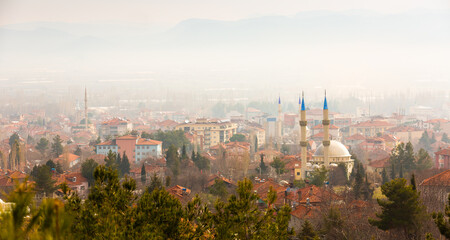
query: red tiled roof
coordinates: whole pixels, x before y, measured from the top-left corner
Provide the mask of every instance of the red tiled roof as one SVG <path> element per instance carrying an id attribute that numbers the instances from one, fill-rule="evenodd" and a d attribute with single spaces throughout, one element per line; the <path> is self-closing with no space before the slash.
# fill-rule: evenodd
<path id="1" fill-rule="evenodd" d="M 58 158 L 59 159 L 63 159 L 69 161 L 67 162 L 72 162 L 80 158 L 80 156 L 70 153 L 65 153 L 61 154 Z"/>
<path id="2" fill-rule="evenodd" d="M 160 141 L 149 139 L 145 139 L 141 138 L 137 141 L 139 142 L 135 145 L 159 145 L 163 143 Z"/>
<path id="3" fill-rule="evenodd" d="M 181 203 L 187 203 L 189 200 L 189 195 L 191 192 L 191 190 L 187 188 L 183 187 L 179 185 L 177 185 L 167 189 L 167 192 L 176 198 L 180 200 Z M 185 191 L 182 190 L 185 189 Z"/>
<path id="4" fill-rule="evenodd" d="M 126 122 L 128 121 L 124 120 L 118 118 L 115 118 L 111 119 L 107 121 L 102 122 L 102 125 L 118 125 L 122 123 L 128 123 Z"/>
<path id="5" fill-rule="evenodd" d="M 300 168 L 301 166 L 301 161 L 299 160 L 293 160 L 289 162 L 285 165 L 286 170 L 287 169 L 289 169 Z"/>
<path id="6" fill-rule="evenodd" d="M 396 142 L 397 140 L 395 136 L 388 134 L 386 134 L 380 137 L 382 138 L 387 142 Z"/>
<path id="7" fill-rule="evenodd" d="M 165 120 L 161 122 L 160 121 L 159 126 L 164 127 L 173 127 L 178 125 L 178 123 L 172 120 Z"/>
<path id="8" fill-rule="evenodd" d="M 298 205 L 291 213 L 291 215 L 299 219 L 312 219 L 316 218 L 321 217 L 321 215 L 320 206 L 310 206 Z"/>
<path id="9" fill-rule="evenodd" d="M 431 124 L 438 123 L 445 123 L 449 121 L 450 120 L 442 119 L 432 119 L 425 122 L 426 123 L 433 123 Z"/>
<path id="10" fill-rule="evenodd" d="M 127 135 L 125 136 L 117 137 L 116 140 L 135 140 L 139 137 L 131 135 Z"/>
<path id="11" fill-rule="evenodd" d="M 98 144 L 96 145 L 116 145 L 112 143 L 114 142 L 112 140 L 108 140 L 110 141 L 106 141 Z"/>
<path id="12" fill-rule="evenodd" d="M 364 121 L 366 122 L 362 122 L 352 125 L 352 127 L 387 127 L 392 126 L 394 125 L 385 121 Z"/>
<path id="13" fill-rule="evenodd" d="M 338 200 L 342 199 L 342 198 L 329 190 L 324 188 L 318 187 L 314 185 L 311 185 L 300 189 L 296 192 L 291 192 L 288 196 L 288 198 L 297 201 L 302 204 L 306 204 L 307 202 L 308 197 L 311 204 L 318 203 L 322 203 L 323 201 L 330 200 Z M 300 194 L 300 199 L 298 196 L 299 192 Z"/>
<path id="14" fill-rule="evenodd" d="M 387 167 L 389 163 L 389 159 L 390 159 L 388 156 L 387 158 L 380 159 L 380 160 L 372 161 L 369 163 L 369 167 L 370 166 L 374 168 L 382 168 Z"/>
<path id="15" fill-rule="evenodd" d="M 440 155 L 450 155 L 450 148 L 445 148 L 447 149 L 442 149 L 442 150 L 435 152 L 435 154 Z"/>
<path id="16" fill-rule="evenodd" d="M 64 182 L 65 182 L 70 186 L 75 186 L 83 184 L 88 182 L 88 181 L 85 177 L 84 178 L 80 172 L 72 172 L 74 173 L 62 174 L 58 176 L 56 184 L 59 185 Z"/>
<path id="17" fill-rule="evenodd" d="M 450 186 L 450 170 L 447 170 L 443 172 L 431 177 L 424 180 L 420 185 L 421 186 Z"/>
<path id="18" fill-rule="evenodd" d="M 362 134 L 356 133 L 358 134 L 355 134 L 346 138 L 346 140 L 350 141 L 355 140 L 365 140 L 365 138 Z"/>
<path id="19" fill-rule="evenodd" d="M 393 132 L 406 132 L 421 131 L 420 129 L 414 127 L 408 126 L 396 126 L 398 127 L 394 127 L 386 130 L 386 131 Z"/>
<path id="20" fill-rule="evenodd" d="M 321 124 L 319 124 L 315 126 L 314 125 L 313 129 L 323 129 L 323 125 Z M 340 128 L 335 125 L 331 125 L 330 124 L 329 129 L 338 129 Z"/>

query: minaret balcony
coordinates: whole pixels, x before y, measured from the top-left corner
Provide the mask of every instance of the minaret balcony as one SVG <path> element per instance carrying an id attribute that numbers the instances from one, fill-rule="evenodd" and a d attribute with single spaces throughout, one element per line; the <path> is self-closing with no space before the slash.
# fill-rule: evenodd
<path id="1" fill-rule="evenodd" d="M 330 120 L 322 120 L 322 124 L 325 125 L 323 126 L 330 125 Z"/>
<path id="2" fill-rule="evenodd" d="M 299 121 L 300 126 L 305 127 L 303 126 L 307 126 L 307 121 Z"/>

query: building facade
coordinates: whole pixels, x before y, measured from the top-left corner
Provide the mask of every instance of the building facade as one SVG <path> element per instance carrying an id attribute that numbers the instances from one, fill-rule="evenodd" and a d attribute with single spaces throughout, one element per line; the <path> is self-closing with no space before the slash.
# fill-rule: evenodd
<path id="1" fill-rule="evenodd" d="M 132 123 L 129 121 L 124 119 L 118 118 L 113 118 L 113 119 L 106 121 L 103 122 L 97 127 L 99 136 L 102 138 L 104 138 L 108 136 L 117 136 L 124 135 L 128 132 L 132 132 Z"/>
<path id="2" fill-rule="evenodd" d="M 124 152 L 131 161 L 138 163 L 147 158 L 153 157 L 158 158 L 162 156 L 162 142 L 154 140 L 141 138 L 140 137 L 128 135 L 128 136 L 119 137 L 112 140 L 101 143 L 96 146 L 96 150 L 97 154 L 107 155 L 110 151 L 123 155 Z"/>
<path id="3" fill-rule="evenodd" d="M 203 139 L 202 143 L 200 147 L 203 149 L 208 149 L 212 146 L 222 143 L 228 142 L 233 135 L 237 133 L 237 124 L 229 122 L 216 121 L 205 119 L 197 119 L 196 122 L 184 123 L 177 126 L 175 130 L 181 130 L 192 133 L 199 138 Z"/>

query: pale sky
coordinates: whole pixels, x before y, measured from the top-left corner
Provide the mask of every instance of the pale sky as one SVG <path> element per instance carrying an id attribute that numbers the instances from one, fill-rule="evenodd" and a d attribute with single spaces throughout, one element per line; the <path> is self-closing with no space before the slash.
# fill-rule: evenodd
<path id="1" fill-rule="evenodd" d="M 336 11 L 355 10 L 369 10 L 381 13 L 394 13 L 410 11 L 417 9 L 424 9 L 450 11 L 450 0 L 444 0 L 157 0 L 33 0 L 0 0 L 0 25 L 39 21 L 58 22 L 109 23 L 139 23 L 164 26 L 173 25 L 181 21 L 192 18 L 199 18 L 223 20 L 232 20 L 271 15 L 292 15 L 304 11 L 327 10 Z"/>

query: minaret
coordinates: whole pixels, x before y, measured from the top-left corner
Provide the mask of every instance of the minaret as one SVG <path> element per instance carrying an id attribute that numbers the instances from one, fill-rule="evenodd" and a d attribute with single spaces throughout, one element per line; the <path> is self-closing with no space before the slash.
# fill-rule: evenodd
<path id="1" fill-rule="evenodd" d="M 324 152 L 324 163 L 325 167 L 329 168 L 329 150 L 330 142 L 329 133 L 329 129 L 330 121 L 328 115 L 328 109 L 326 95 L 326 90 L 325 93 L 324 103 L 323 112 L 323 122 L 322 120 L 324 136 L 323 142 Z"/>
<path id="2" fill-rule="evenodd" d="M 277 149 L 278 151 L 281 147 L 282 131 L 282 116 L 281 103 L 281 99 L 279 95 L 278 104 L 278 114 L 276 130 L 276 135 Z"/>
<path id="3" fill-rule="evenodd" d="M 307 122 L 306 117 L 306 113 L 304 97 L 304 93 L 302 92 L 301 106 L 300 109 L 300 120 L 299 122 L 301 130 L 301 139 L 300 143 L 301 149 L 301 178 L 304 179 L 306 178 L 306 173 L 307 155 L 307 151 L 306 130 Z"/>
<path id="4" fill-rule="evenodd" d="M 85 86 L 85 129 L 87 132 L 88 128 L 88 112 L 87 97 L 87 89 Z"/>

